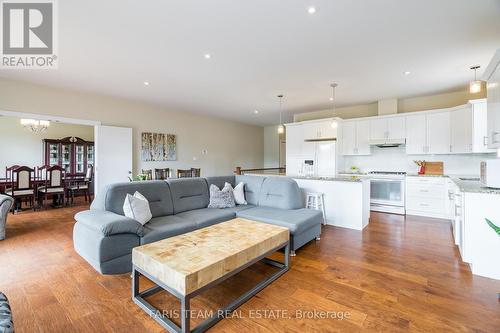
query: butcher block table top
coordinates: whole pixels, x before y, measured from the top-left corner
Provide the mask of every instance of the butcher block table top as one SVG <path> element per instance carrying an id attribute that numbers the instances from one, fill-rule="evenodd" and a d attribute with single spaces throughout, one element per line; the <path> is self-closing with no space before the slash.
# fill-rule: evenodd
<path id="1" fill-rule="evenodd" d="M 182 295 L 187 295 L 203 287 L 256 258 L 265 254 L 289 241 L 289 228 L 238 218 L 232 220 L 134 248 L 132 252 L 132 264 Z"/>

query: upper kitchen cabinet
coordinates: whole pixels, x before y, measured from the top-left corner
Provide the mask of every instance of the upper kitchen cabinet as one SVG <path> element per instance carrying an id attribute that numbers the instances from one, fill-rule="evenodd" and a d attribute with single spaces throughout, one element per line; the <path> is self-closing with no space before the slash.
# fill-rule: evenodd
<path id="1" fill-rule="evenodd" d="M 484 76 L 488 82 L 487 101 L 487 110 L 488 148 L 500 148 L 500 49 L 499 49 L 488 66 L 485 71 Z"/>
<path id="2" fill-rule="evenodd" d="M 322 140 L 333 139 L 337 137 L 337 128 L 332 126 L 332 119 L 325 119 L 327 120 L 310 121 L 302 123 L 303 130 L 304 136 L 304 140 Z"/>
<path id="3" fill-rule="evenodd" d="M 472 108 L 471 104 L 461 108 L 450 112 L 450 153 L 471 153 L 473 149 L 473 140 L 472 125 L 473 119 Z"/>
<path id="4" fill-rule="evenodd" d="M 488 120 L 487 99 L 480 99 L 478 100 L 471 100 L 470 102 L 472 109 L 472 137 L 473 153 L 490 153 L 495 152 L 496 149 L 488 148 Z"/>
<path id="5" fill-rule="evenodd" d="M 450 112 L 440 112 L 436 113 L 431 113 L 427 115 L 427 153 L 432 154 L 449 154 L 450 152 L 451 139 L 450 132 Z"/>
<path id="6" fill-rule="evenodd" d="M 396 141 L 404 141 L 405 135 L 405 116 L 395 116 L 393 117 L 388 117 L 378 118 L 370 120 L 370 140 L 373 142 L 388 143 Z"/>
<path id="7" fill-rule="evenodd" d="M 370 142 L 370 120 L 350 120 L 343 122 L 342 127 L 342 155 L 371 155 Z"/>
<path id="8" fill-rule="evenodd" d="M 427 143 L 427 126 L 426 115 L 412 115 L 406 116 L 406 154 L 426 154 L 428 150 Z"/>
<path id="9" fill-rule="evenodd" d="M 299 125 L 287 124 L 286 127 L 286 151 L 287 155 L 298 155 L 302 154 L 302 152 L 304 141 L 304 136 L 303 127 Z"/>

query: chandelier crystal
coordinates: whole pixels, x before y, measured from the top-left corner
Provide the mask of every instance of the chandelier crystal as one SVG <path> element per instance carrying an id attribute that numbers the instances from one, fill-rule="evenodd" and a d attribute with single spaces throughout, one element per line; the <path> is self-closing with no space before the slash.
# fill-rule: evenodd
<path id="1" fill-rule="evenodd" d="M 21 119 L 20 122 L 23 127 L 34 133 L 40 133 L 46 131 L 49 126 L 50 126 L 50 122 L 46 120 L 25 119 Z"/>

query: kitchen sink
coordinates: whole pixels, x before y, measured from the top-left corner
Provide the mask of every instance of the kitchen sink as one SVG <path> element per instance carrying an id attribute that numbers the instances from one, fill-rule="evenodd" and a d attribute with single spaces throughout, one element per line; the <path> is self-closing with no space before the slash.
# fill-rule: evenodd
<path id="1" fill-rule="evenodd" d="M 459 180 L 466 181 L 480 181 L 480 178 L 460 178 L 459 176 Z"/>

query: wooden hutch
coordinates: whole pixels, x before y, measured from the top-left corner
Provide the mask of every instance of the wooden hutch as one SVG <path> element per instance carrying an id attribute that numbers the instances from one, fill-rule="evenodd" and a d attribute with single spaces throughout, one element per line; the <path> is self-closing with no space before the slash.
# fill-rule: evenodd
<path id="1" fill-rule="evenodd" d="M 43 139 L 44 151 L 44 164 L 52 166 L 57 165 L 65 169 L 68 176 L 84 176 L 89 165 L 94 165 L 94 157 L 95 155 L 94 142 L 84 140 L 77 137 L 67 137 L 59 140 L 49 139 Z"/>

